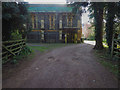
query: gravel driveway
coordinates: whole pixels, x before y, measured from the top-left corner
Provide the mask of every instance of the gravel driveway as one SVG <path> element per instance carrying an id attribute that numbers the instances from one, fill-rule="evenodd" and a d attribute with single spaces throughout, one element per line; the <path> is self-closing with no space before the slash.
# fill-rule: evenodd
<path id="1" fill-rule="evenodd" d="M 118 82 L 117 80 L 112 73 L 111 73 L 103 66 L 98 62 L 97 61 L 99 58 L 94 55 L 93 50 L 93 45 L 87 44 L 88 43 L 85 43 L 81 44 L 77 44 L 64 47 L 55 49 L 49 52 L 42 54 L 44 55 L 39 55 L 39 53 L 37 53 L 35 58 L 33 58 L 32 63 L 29 64 L 31 65 L 27 65 L 21 70 L 9 78 L 4 80 L 3 81 L 3 88 L 117 88 L 118 86 Z"/>

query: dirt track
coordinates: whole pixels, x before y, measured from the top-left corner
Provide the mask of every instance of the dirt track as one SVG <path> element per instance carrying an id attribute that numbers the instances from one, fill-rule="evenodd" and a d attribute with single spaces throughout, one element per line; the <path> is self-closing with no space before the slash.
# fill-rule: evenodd
<path id="1" fill-rule="evenodd" d="M 31 64 L 30 65 L 26 65 L 26 67 L 19 72 L 7 79 L 3 80 L 3 88 L 117 88 L 118 86 L 118 82 L 117 80 L 107 69 L 97 62 L 97 58 L 98 59 L 93 53 L 93 46 L 88 44 L 78 44 L 74 45 L 55 49 L 42 55 L 39 55 L 39 53 L 37 53 L 36 57 L 33 59 Z"/>

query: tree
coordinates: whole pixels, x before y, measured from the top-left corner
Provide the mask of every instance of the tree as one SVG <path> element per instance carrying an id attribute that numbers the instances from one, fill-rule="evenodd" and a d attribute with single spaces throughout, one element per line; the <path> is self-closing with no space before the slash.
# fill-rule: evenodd
<path id="1" fill-rule="evenodd" d="M 79 8 L 82 7 L 87 7 L 88 6 L 88 2 L 73 2 L 75 3 L 71 3 L 68 5 L 73 6 L 73 8 L 72 12 L 76 14 L 76 13 L 80 13 L 80 14 L 84 12 L 85 12 L 85 10 L 81 10 L 80 12 Z"/>
<path id="2" fill-rule="evenodd" d="M 29 13 L 27 11 L 27 7 L 25 3 L 18 3 L 18 4 L 15 2 L 3 2 L 2 5 L 2 25 L 3 29 L 2 32 L 3 38 L 1 39 L 6 40 L 11 40 L 12 38 L 11 33 L 18 31 L 19 33 L 23 35 L 25 32 L 25 30 L 27 30 L 25 26 L 25 24 L 29 22 L 30 21 L 28 15 L 29 17 Z"/>
<path id="3" fill-rule="evenodd" d="M 99 49 L 97 50 L 103 49 L 102 39 L 103 33 L 103 17 L 104 3 L 102 2 L 92 2 L 90 7 L 94 10 L 94 15 L 93 13 L 94 18 L 95 30 L 95 37 L 96 43 L 94 47 L 94 49 Z"/>
<path id="4" fill-rule="evenodd" d="M 95 44 L 94 49 L 103 49 L 102 38 L 103 40 L 103 16 L 106 16 L 106 30 L 105 28 L 106 33 L 106 37 L 109 48 L 109 51 L 111 51 L 112 40 L 113 34 L 114 33 L 116 32 L 115 36 L 117 39 L 118 34 L 120 31 L 120 23 L 119 25 L 120 21 L 120 2 L 107 2 L 109 3 L 105 2 L 90 2 L 89 7 L 89 9 L 88 9 L 90 13 L 90 18 L 94 18 L 95 34 L 96 46 Z M 74 2 L 72 5 L 74 6 L 73 11 L 76 13 L 78 10 L 81 5 L 82 7 L 82 3 L 78 2 Z M 72 2 L 75 0 L 67 0 Z M 103 12 L 105 11 L 106 13 L 104 14 Z"/>
<path id="5" fill-rule="evenodd" d="M 32 27 L 31 23 L 31 19 L 29 18 L 31 18 L 29 13 L 28 10 L 28 4 L 25 3 L 25 2 L 22 2 L 18 3 L 18 4 L 20 12 L 20 16 L 21 16 L 23 20 L 20 22 L 19 21 L 20 26 L 19 24 L 20 28 L 19 26 L 20 30 L 18 31 L 22 34 L 22 38 L 25 38 L 28 32 L 31 31 Z"/>
<path id="6" fill-rule="evenodd" d="M 9 40 L 11 37 L 11 32 L 15 30 L 16 28 L 17 23 L 15 26 L 15 24 L 16 21 L 15 20 L 19 14 L 19 10 L 17 4 L 18 3 L 12 2 L 3 2 L 2 5 L 2 35 L 3 35 L 2 39 L 5 40 Z"/>
<path id="7" fill-rule="evenodd" d="M 92 10 L 89 12 L 93 11 L 94 12 L 90 15 L 93 17 L 94 17 L 95 32 L 95 36 L 96 44 L 94 47 L 94 49 L 103 49 L 102 39 L 103 33 L 103 14 L 104 6 L 105 4 L 101 2 L 90 2 L 89 6 L 90 5 L 89 9 L 90 8 L 89 10 Z M 71 5 L 74 6 L 73 11 L 76 13 L 78 10 L 80 6 L 85 6 L 83 7 L 88 6 L 88 3 L 86 2 L 82 3 L 84 2 L 75 2 Z"/>
<path id="8" fill-rule="evenodd" d="M 117 28 L 116 24 L 117 25 L 118 23 L 118 27 L 120 22 L 119 23 L 120 14 L 120 10 L 119 12 L 120 8 L 120 3 L 118 2 L 109 2 L 107 3 L 106 4 L 106 37 L 109 48 L 109 52 L 111 52 L 112 42 L 112 38 L 114 33 L 116 32 Z M 114 27 L 115 25 L 116 27 Z M 118 34 L 114 34 L 116 35 Z M 118 36 L 114 36 L 116 37 Z"/>

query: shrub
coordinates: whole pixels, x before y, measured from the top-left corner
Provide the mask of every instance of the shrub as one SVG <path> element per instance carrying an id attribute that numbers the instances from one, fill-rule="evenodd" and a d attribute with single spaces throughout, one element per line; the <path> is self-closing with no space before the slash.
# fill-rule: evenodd
<path id="1" fill-rule="evenodd" d="M 12 58 L 11 63 L 13 64 L 17 64 L 18 62 L 18 60 L 20 60 L 25 57 L 32 53 L 32 49 L 27 46 L 25 46 L 17 55 Z"/>

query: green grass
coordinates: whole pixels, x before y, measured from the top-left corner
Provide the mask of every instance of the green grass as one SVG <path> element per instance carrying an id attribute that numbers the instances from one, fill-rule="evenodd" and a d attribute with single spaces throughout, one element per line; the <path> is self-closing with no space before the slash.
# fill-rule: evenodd
<path id="1" fill-rule="evenodd" d="M 29 46 L 30 48 L 38 50 L 41 52 L 43 52 L 47 50 L 49 48 L 45 47 L 35 46 Z"/>
<path id="2" fill-rule="evenodd" d="M 118 68 L 119 69 L 117 64 L 113 64 L 112 62 L 103 60 L 100 60 L 100 63 L 104 66 L 110 70 L 110 72 L 112 72 L 117 78 L 119 73 L 119 72 Z"/>
<path id="3" fill-rule="evenodd" d="M 99 56 L 98 62 L 99 62 L 105 67 L 109 69 L 111 73 L 112 72 L 118 79 L 119 70 L 118 72 L 118 62 L 113 60 L 108 52 L 108 47 L 106 47 L 102 50 L 95 50 L 95 54 L 98 58 Z"/>
<path id="4" fill-rule="evenodd" d="M 108 53 L 108 48 L 109 48 L 106 42 L 106 40 L 104 40 L 103 43 L 104 49 L 102 50 L 95 50 L 95 52 L 96 56 L 100 58 L 98 61 L 105 67 L 109 69 L 111 73 L 112 72 L 118 79 L 119 72 L 118 68 L 119 70 L 118 63 L 118 62 L 112 59 L 111 55 Z"/>
<path id="5" fill-rule="evenodd" d="M 39 50 L 40 52 L 44 52 L 48 50 L 51 50 L 56 48 L 63 47 L 69 45 L 74 45 L 72 44 L 67 44 L 57 43 L 53 44 L 55 43 L 51 44 L 37 44 L 38 45 L 42 45 L 40 46 L 33 46 L 36 45 L 36 44 L 29 45 L 30 48 L 34 50 L 35 48 L 35 50 Z"/>

